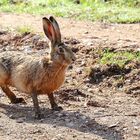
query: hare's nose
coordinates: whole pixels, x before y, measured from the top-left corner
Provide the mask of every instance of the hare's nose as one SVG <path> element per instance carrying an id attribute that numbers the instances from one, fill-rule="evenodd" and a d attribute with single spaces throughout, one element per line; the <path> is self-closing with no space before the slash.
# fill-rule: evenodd
<path id="1" fill-rule="evenodd" d="M 75 60 L 76 59 L 72 59 L 73 63 Z"/>
<path id="2" fill-rule="evenodd" d="M 75 55 L 74 57 L 73 55 L 72 61 L 74 62 L 76 59 Z"/>

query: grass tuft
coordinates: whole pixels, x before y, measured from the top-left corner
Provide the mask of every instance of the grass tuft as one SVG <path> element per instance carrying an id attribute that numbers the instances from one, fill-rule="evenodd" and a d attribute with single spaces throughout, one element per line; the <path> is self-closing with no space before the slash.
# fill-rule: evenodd
<path id="1" fill-rule="evenodd" d="M 16 31 L 21 34 L 26 34 L 34 32 L 33 31 L 31 27 L 27 26 L 20 26 L 16 28 Z"/>
<path id="2" fill-rule="evenodd" d="M 140 61 L 140 52 L 130 52 L 126 51 L 120 52 L 113 52 L 105 51 L 102 55 L 100 61 L 101 64 L 115 64 L 121 66 L 119 67 L 123 67 L 131 61 L 136 60 Z"/>

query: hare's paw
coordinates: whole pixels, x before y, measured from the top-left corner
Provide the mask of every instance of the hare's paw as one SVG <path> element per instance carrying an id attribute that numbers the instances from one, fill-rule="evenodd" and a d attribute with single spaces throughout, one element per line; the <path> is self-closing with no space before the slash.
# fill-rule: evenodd
<path id="1" fill-rule="evenodd" d="M 56 106 L 52 108 L 52 110 L 57 111 L 62 111 L 64 109 L 60 106 Z"/>
<path id="2" fill-rule="evenodd" d="M 36 120 L 40 120 L 44 118 L 45 118 L 44 114 L 38 113 L 39 114 L 35 114 L 35 118 Z"/>
<path id="3" fill-rule="evenodd" d="M 11 103 L 14 104 L 21 103 L 26 104 L 25 100 L 22 98 L 16 98 L 13 100 L 11 100 Z"/>

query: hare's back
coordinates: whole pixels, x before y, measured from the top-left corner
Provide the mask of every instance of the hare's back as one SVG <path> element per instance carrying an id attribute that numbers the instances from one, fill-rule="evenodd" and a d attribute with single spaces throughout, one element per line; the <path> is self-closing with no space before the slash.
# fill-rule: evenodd
<path id="1" fill-rule="evenodd" d="M 10 74 L 11 76 L 11 72 L 13 68 L 13 67 L 16 63 L 17 66 L 20 62 L 21 64 L 21 60 L 23 63 L 23 59 L 21 59 L 22 54 L 21 56 L 21 54 L 14 53 L 16 52 L 4 51 L 6 52 L 1 52 L 0 55 L 0 85 L 9 79 Z"/>
<path id="2" fill-rule="evenodd" d="M 30 92 L 34 79 L 36 76 L 37 71 L 39 68 L 40 59 L 39 57 L 35 57 L 31 55 L 26 54 L 14 51 L 11 52 L 9 51 L 5 52 L 0 53 L 0 87 L 3 84 L 15 87 L 21 91 L 26 92 Z"/>

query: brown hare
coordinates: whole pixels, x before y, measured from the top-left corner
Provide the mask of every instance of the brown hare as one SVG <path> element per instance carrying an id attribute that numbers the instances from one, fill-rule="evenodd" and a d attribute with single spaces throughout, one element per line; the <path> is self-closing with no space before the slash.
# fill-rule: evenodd
<path id="1" fill-rule="evenodd" d="M 31 95 L 33 101 L 35 113 L 36 118 L 40 118 L 41 114 L 38 102 L 38 100 L 37 96 L 41 94 L 47 94 L 51 105 L 52 109 L 57 110 L 61 110 L 62 108 L 57 105 L 54 99 L 53 92 L 54 91 L 58 89 L 63 83 L 65 78 L 65 73 L 70 63 L 75 60 L 75 56 L 70 48 L 64 44 L 61 40 L 61 35 L 59 26 L 56 20 L 51 16 L 49 19 L 45 17 L 41 20 L 43 20 L 43 27 L 45 35 L 47 36 L 50 41 L 50 52 L 48 57 L 46 57 L 40 56 L 42 57 L 33 56 L 14 51 L 9 51 L 1 52 L 0 55 L 0 86 L 3 91 L 8 97 L 10 99 L 11 103 L 19 103 L 24 102 L 24 98 L 17 98 L 13 92 L 9 89 L 9 86 L 15 87 L 19 90 L 26 93 Z"/>

